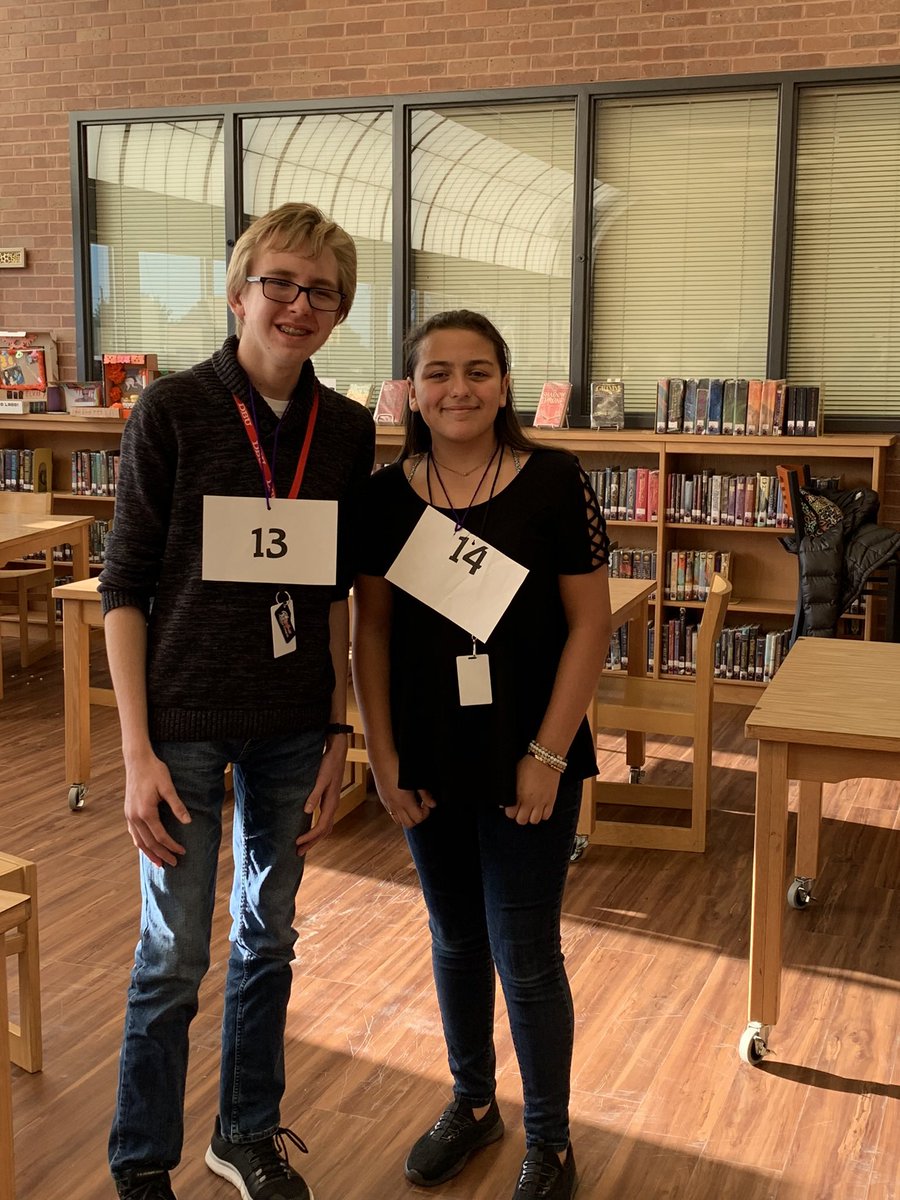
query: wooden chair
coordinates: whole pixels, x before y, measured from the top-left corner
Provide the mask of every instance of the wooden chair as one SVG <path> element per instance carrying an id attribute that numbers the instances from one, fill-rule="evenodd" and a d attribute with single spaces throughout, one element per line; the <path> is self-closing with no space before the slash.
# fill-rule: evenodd
<path id="1" fill-rule="evenodd" d="M 5 970 L 0 982 L 0 1200 L 15 1200 L 14 1143 L 12 1112 L 12 1094 L 10 1070 L 10 1045 L 7 1031 L 8 1023 L 8 1006 Z M 28 895 L 16 892 L 0 891 L 0 957 L 5 960 L 6 946 L 6 934 L 28 922 L 31 913 L 32 903 Z"/>
<path id="2" fill-rule="evenodd" d="M 643 735 L 653 733 L 687 737 L 693 739 L 692 786 L 683 787 L 590 781 L 591 830 L 588 836 L 591 843 L 700 852 L 705 849 L 710 790 L 715 645 L 721 632 L 732 587 L 720 574 L 713 577 L 697 636 L 697 672 L 694 684 L 682 679 L 652 679 L 635 676 L 602 677 L 593 709 L 593 727 L 613 729 L 639 735 L 628 742 L 642 744 Z M 598 806 L 607 804 L 691 810 L 690 826 L 599 819 Z M 633 778 L 639 776 L 640 763 L 633 763 L 628 755 Z"/>
<path id="3" fill-rule="evenodd" d="M 9 1056 L 13 1062 L 27 1072 L 36 1073 L 42 1070 L 42 1030 L 38 916 L 37 873 L 36 864 L 0 851 L 0 890 L 26 894 L 31 902 L 29 916 L 17 926 L 10 927 L 5 943 L 5 957 L 17 956 L 20 1024 L 8 1024 Z"/>
<path id="4" fill-rule="evenodd" d="M 56 621 L 55 604 L 51 594 L 54 583 L 54 572 L 52 562 L 44 561 L 43 565 L 37 564 L 33 567 L 3 567 L 0 571 L 0 614 L 16 616 L 18 620 L 19 656 L 21 666 L 26 669 L 38 658 L 56 647 Z M 11 513 L 38 516 L 50 514 L 52 497 L 50 492 L 38 493 L 5 491 L 0 493 L 0 513 Z M 46 638 L 34 648 L 30 640 L 29 611 L 29 598 L 34 595 L 42 596 L 46 607 Z"/>

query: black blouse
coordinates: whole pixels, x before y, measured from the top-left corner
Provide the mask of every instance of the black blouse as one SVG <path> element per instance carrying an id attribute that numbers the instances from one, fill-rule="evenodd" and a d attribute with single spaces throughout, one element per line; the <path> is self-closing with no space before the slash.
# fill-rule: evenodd
<path id="1" fill-rule="evenodd" d="M 472 652 L 472 639 L 466 631 L 402 590 L 394 586 L 390 658 L 390 696 L 393 730 L 400 761 L 399 787 L 425 788 L 438 797 L 473 798 L 504 806 L 514 804 L 516 767 L 537 732 L 547 707 L 568 630 L 557 577 L 588 573 L 607 563 L 609 543 L 597 499 L 576 458 L 565 451 L 535 448 L 519 473 L 499 494 L 469 510 L 463 526 L 526 568 L 529 573 L 482 650 L 489 655 L 492 704 L 460 706 L 455 658 Z M 363 575 L 385 576 L 427 506 L 408 482 L 409 461 L 376 471 L 367 485 L 362 499 L 356 569 Z M 596 773 L 596 757 L 587 720 L 583 720 L 566 755 L 570 778 L 583 779 Z"/>

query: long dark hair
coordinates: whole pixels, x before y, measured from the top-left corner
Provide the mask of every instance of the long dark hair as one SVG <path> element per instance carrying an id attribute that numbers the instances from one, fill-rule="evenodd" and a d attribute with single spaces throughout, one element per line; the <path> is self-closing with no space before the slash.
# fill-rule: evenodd
<path id="1" fill-rule="evenodd" d="M 509 373 L 509 349 L 502 335 L 487 317 L 479 313 L 463 309 L 447 311 L 434 315 L 411 330 L 407 335 L 404 345 L 405 374 L 411 379 L 414 374 L 423 340 L 431 333 L 440 330 L 462 330 L 475 333 L 486 339 L 493 346 L 502 377 Z M 511 381 L 508 387 L 506 405 L 499 408 L 494 423 L 494 429 L 499 445 L 528 452 L 534 445 L 524 432 L 518 420 L 513 401 Z M 406 436 L 400 460 L 428 451 L 432 446 L 431 432 L 420 413 L 406 407 Z"/>

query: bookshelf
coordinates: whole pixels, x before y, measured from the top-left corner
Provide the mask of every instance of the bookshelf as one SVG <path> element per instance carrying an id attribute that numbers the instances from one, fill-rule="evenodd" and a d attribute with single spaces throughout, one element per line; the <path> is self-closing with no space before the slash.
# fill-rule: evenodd
<path id="1" fill-rule="evenodd" d="M 72 493 L 72 452 L 78 450 L 113 451 L 118 449 L 125 421 L 108 418 L 93 418 L 63 413 L 52 413 L 21 416 L 0 416 L 0 447 L 34 449 L 47 446 L 52 451 L 52 511 L 54 515 L 79 516 L 91 515 L 99 521 L 112 520 L 115 497 L 111 495 L 78 495 Z M 72 564 L 57 559 L 53 565 L 59 573 L 66 574 Z M 91 563 L 91 573 L 99 573 L 101 563 Z"/>
<path id="2" fill-rule="evenodd" d="M 564 448 L 578 455 L 586 471 L 601 470 L 607 465 L 644 467 L 659 471 L 659 511 L 656 521 L 608 519 L 609 536 L 621 546 L 655 551 L 660 582 L 668 551 L 677 550 L 730 551 L 733 592 L 725 625 L 757 623 L 765 633 L 791 627 L 798 586 L 798 563 L 778 542 L 790 530 L 768 527 L 676 523 L 665 518 L 665 501 L 668 479 L 674 472 L 699 473 L 708 468 L 723 474 L 774 474 L 778 462 L 809 462 L 814 476 L 840 475 L 843 487 L 865 485 L 884 495 L 886 460 L 897 434 L 827 434 L 812 438 L 746 436 L 658 435 L 648 430 L 528 430 L 538 444 Z M 660 658 L 663 626 L 682 607 L 700 623 L 702 601 L 667 600 L 661 585 L 651 603 L 650 619 L 655 631 L 652 676 L 662 675 Z M 722 679 L 715 682 L 716 701 L 754 704 L 766 685 L 755 681 Z M 377 461 L 391 462 L 403 443 L 403 429 L 380 426 L 377 431 Z M 871 639 L 875 630 L 871 606 L 864 615 L 845 615 L 841 620 L 846 635 Z M 691 676 L 669 676 L 690 686 Z"/>
<path id="3" fill-rule="evenodd" d="M 538 444 L 565 448 L 577 454 L 586 470 L 602 470 L 606 465 L 641 466 L 659 471 L 659 512 L 656 521 L 608 520 L 610 537 L 620 545 L 656 551 L 659 576 L 671 549 L 731 551 L 733 595 L 725 623 L 758 622 L 764 630 L 782 629 L 791 625 L 798 584 L 797 561 L 778 542 L 785 530 L 767 527 L 673 523 L 665 518 L 665 500 L 668 477 L 674 472 L 697 473 L 708 467 L 721 473 L 774 475 L 778 462 L 809 462 L 814 476 L 840 475 L 844 486 L 865 485 L 884 495 L 886 460 L 897 433 L 827 434 L 813 438 L 700 436 L 680 434 L 658 435 L 648 430 L 533 429 L 528 431 Z M 60 515 L 93 515 L 101 520 L 113 517 L 114 496 L 77 496 L 71 494 L 71 452 L 80 449 L 117 449 L 125 422 L 66 414 L 0 416 L 0 447 L 50 447 L 53 455 L 53 512 Z M 682 607 L 699 619 L 702 601 L 667 601 L 660 587 L 651 606 L 650 618 L 655 630 L 652 676 L 659 677 L 661 632 L 666 621 Z M 716 700 L 754 704 L 765 684 L 738 680 L 716 681 Z M 379 463 L 391 462 L 403 447 L 403 427 L 378 425 L 376 429 L 376 458 Z M 872 639 L 875 621 L 870 607 L 864 615 L 847 615 L 842 619 L 846 635 Z"/>

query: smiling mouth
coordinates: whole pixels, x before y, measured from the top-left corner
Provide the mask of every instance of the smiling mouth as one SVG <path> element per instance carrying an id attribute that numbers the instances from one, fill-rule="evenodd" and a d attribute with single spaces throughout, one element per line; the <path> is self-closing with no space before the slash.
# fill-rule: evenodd
<path id="1" fill-rule="evenodd" d="M 276 328 L 282 333 L 291 337 L 299 337 L 308 336 L 312 331 L 308 329 L 285 325 L 277 325 Z"/>

